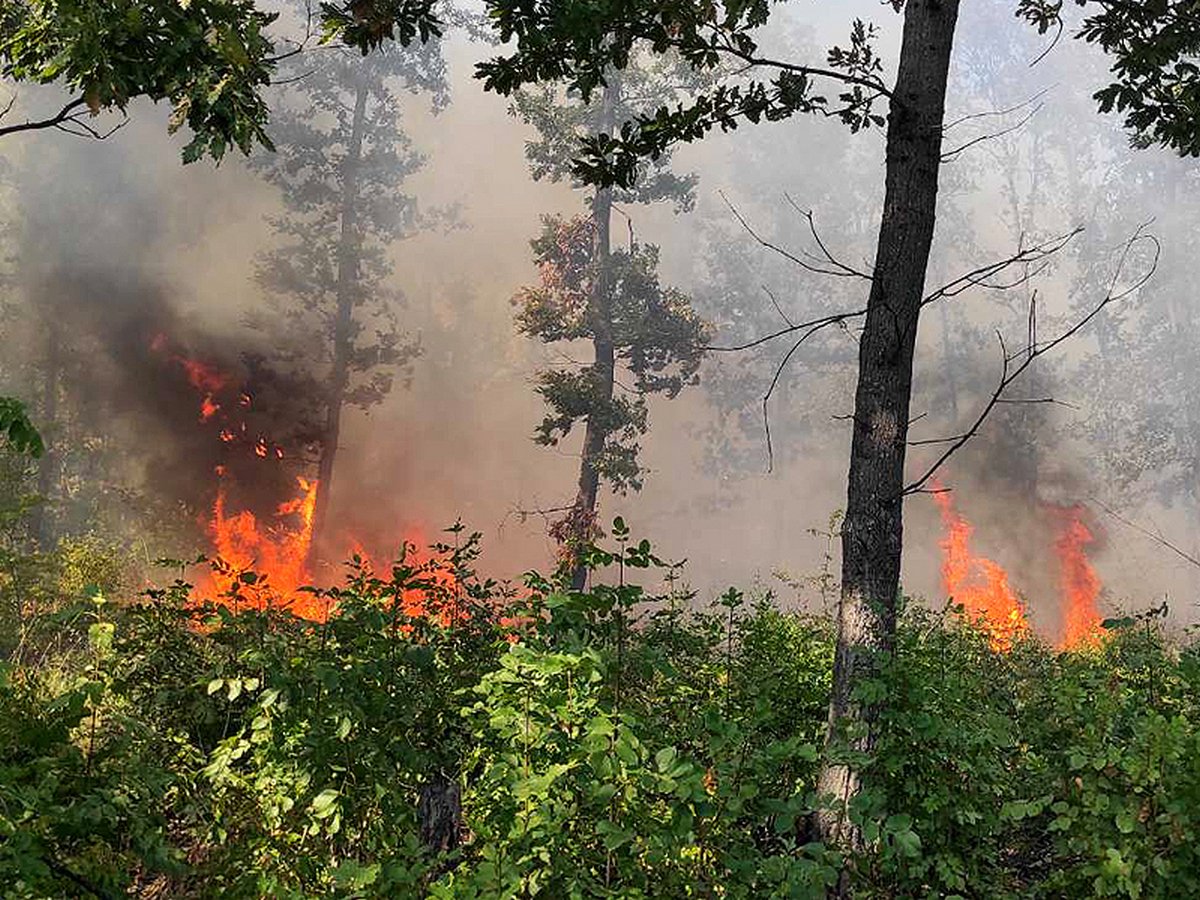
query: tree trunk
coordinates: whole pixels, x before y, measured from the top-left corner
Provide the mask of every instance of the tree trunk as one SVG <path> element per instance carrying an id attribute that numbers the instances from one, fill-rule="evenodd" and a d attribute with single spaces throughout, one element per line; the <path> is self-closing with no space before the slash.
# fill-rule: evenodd
<path id="1" fill-rule="evenodd" d="M 948 70 L 959 7 L 959 0 L 908 0 L 904 12 L 903 38 L 895 89 L 891 100 L 886 149 L 886 192 L 866 321 L 861 340 L 846 512 L 842 536 L 843 567 L 826 759 L 817 790 L 835 801 L 817 817 L 823 840 L 852 850 L 862 847 L 861 831 L 849 822 L 848 807 L 862 787 L 859 767 L 838 759 L 837 750 L 871 753 L 876 743 L 878 706 L 857 701 L 852 693 L 875 672 L 879 659 L 893 649 L 901 557 L 903 495 L 914 351 L 935 218 Z"/>
<path id="2" fill-rule="evenodd" d="M 437 772 L 419 788 L 418 809 L 420 843 L 431 853 L 443 853 L 457 848 L 461 843 L 463 827 L 461 791 L 458 783 L 441 772 Z"/>
<path id="3" fill-rule="evenodd" d="M 335 459 L 339 443 L 342 411 L 349 378 L 349 371 L 354 335 L 354 311 L 359 299 L 359 277 L 362 241 L 358 226 L 358 180 L 361 163 L 368 91 L 364 84 L 357 87 L 349 142 L 342 172 L 339 248 L 337 255 L 337 303 L 333 339 L 333 358 L 326 409 L 326 418 L 322 434 L 317 486 L 310 551 L 310 564 L 317 561 L 323 548 Z"/>
<path id="4" fill-rule="evenodd" d="M 572 589 L 582 590 L 586 583 L 588 571 L 577 556 L 590 542 L 593 535 L 600 475 L 598 467 L 610 429 L 608 410 L 613 400 L 615 381 L 615 350 L 612 328 L 612 314 L 608 278 L 611 238 L 612 188 L 600 188 L 593 197 L 591 215 L 594 229 L 593 262 L 596 274 L 593 280 L 591 304 L 594 358 L 592 370 L 593 405 L 587 421 L 582 451 L 577 495 L 571 511 L 567 531 L 569 552 L 572 560 Z M 620 88 L 617 73 L 610 73 L 602 97 L 600 131 L 610 134 L 615 124 L 615 107 Z"/>

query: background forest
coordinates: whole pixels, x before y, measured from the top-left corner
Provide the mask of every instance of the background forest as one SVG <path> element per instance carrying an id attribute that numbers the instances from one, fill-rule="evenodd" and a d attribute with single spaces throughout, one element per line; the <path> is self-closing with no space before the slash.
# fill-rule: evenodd
<path id="1" fill-rule="evenodd" d="M 1199 24 L 1187 3 L 1014 2 L 517 4 L 160 2 L 145 4 L 21 0 L 0 10 L 0 877 L 4 897 L 439 897 L 1196 896 L 1200 662 L 1193 639 L 1200 568 L 1200 435 L 1192 287 Z"/>

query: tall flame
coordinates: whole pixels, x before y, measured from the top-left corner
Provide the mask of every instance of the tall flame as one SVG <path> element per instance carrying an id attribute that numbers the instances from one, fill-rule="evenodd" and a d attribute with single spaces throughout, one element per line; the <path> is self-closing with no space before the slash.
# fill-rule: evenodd
<path id="1" fill-rule="evenodd" d="M 1061 646 L 1068 649 L 1095 643 L 1099 636 L 1101 618 L 1097 603 L 1101 586 L 1100 580 L 1086 555 L 1084 547 L 1094 542 L 1094 536 L 1082 520 L 1083 508 L 1077 507 L 1060 508 L 1062 525 L 1054 546 L 1061 566 L 1059 581 L 1063 606 L 1062 619 Z"/>
<path id="2" fill-rule="evenodd" d="M 249 510 L 230 511 L 229 467 L 216 465 L 217 491 L 206 527 L 215 559 L 212 570 L 198 581 L 197 596 L 235 609 L 285 608 L 298 616 L 324 622 L 332 611 L 328 600 L 301 589 L 315 582 L 309 567 L 316 502 L 320 486 L 317 480 L 296 476 L 296 494 L 278 505 L 268 521 Z M 245 452 L 268 464 L 282 464 L 286 450 L 265 436 L 252 436 L 246 422 L 230 418 L 238 406 L 249 410 L 254 399 L 230 376 L 199 360 L 171 351 L 169 338 L 160 333 L 151 340 L 150 349 L 183 370 L 188 383 L 199 397 L 199 422 L 210 424 L 226 453 Z M 404 589 L 398 599 L 400 612 L 409 617 L 424 616 L 445 625 L 452 625 L 459 591 L 454 571 L 442 564 L 414 562 L 418 579 L 428 587 Z M 350 539 L 348 549 L 360 556 L 368 575 L 375 569 L 358 540 Z M 413 531 L 404 539 L 409 548 L 424 545 L 419 534 Z M 218 402 L 218 394 L 237 387 L 236 401 Z"/>
<path id="3" fill-rule="evenodd" d="M 230 514 L 226 507 L 226 493 L 223 486 L 218 489 L 208 528 L 214 551 L 222 563 L 199 588 L 201 593 L 210 595 L 223 603 L 237 596 L 239 604 L 252 608 L 263 608 L 269 602 L 277 603 L 306 618 L 322 620 L 326 613 L 325 604 L 300 588 L 312 582 L 306 564 L 312 537 L 312 523 L 318 487 L 318 481 L 297 477 L 298 495 L 278 506 L 277 515 L 281 520 L 298 516 L 299 525 L 290 527 L 283 520 L 269 527 L 263 525 L 252 512 L 245 510 Z M 251 571 L 265 576 L 265 582 L 248 590 L 242 579 L 242 573 Z"/>
<path id="4" fill-rule="evenodd" d="M 954 508 L 949 492 L 940 491 L 933 494 L 939 507 L 946 536 L 940 543 L 943 552 L 942 583 L 944 591 L 964 608 L 967 615 L 980 623 L 989 635 L 992 648 L 1001 651 L 1010 649 L 1018 636 L 1027 632 L 1028 628 L 1024 605 L 1009 583 L 1007 573 L 998 563 L 986 558 L 975 556 L 970 549 L 970 540 L 975 528 Z"/>

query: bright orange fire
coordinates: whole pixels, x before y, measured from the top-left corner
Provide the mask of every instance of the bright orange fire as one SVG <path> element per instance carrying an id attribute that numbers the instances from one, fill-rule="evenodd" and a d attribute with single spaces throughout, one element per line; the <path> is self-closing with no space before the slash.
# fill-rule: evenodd
<path id="1" fill-rule="evenodd" d="M 300 589 L 315 582 L 309 564 L 313 538 L 313 524 L 319 481 L 297 475 L 295 496 L 278 505 L 270 521 L 263 521 L 249 510 L 233 511 L 228 508 L 229 496 L 224 480 L 229 469 L 224 465 L 217 465 L 214 472 L 220 481 L 206 528 L 216 558 L 212 570 L 199 579 L 196 595 L 234 609 L 284 608 L 301 617 L 324 622 L 332 611 L 329 599 Z M 233 452 L 239 447 L 260 459 L 282 464 L 286 451 L 265 437 L 250 438 L 246 422 L 230 422 L 215 394 L 232 386 L 235 379 L 200 361 L 170 351 L 168 338 L 160 333 L 151 340 L 151 349 L 184 370 L 188 382 L 199 396 L 200 422 L 207 422 L 219 413 L 224 417 L 216 437 Z M 442 624 L 452 624 L 453 607 L 432 609 L 425 590 L 409 589 L 399 599 L 402 614 L 413 617 L 426 615 Z M 457 595 L 455 573 L 440 566 L 423 566 L 418 577 L 447 597 Z M 347 541 L 347 555 L 357 554 L 362 560 L 367 575 L 375 570 L 369 556 L 356 539 Z M 238 391 L 237 406 L 249 409 L 253 398 L 244 391 Z M 419 534 L 410 534 L 405 540 L 408 546 L 424 546 Z"/>
<path id="2" fill-rule="evenodd" d="M 967 615 L 978 622 L 988 632 L 993 649 L 1003 651 L 1011 648 L 1015 639 L 1029 630 L 1024 605 L 1009 583 L 1007 574 L 1001 566 L 992 560 L 974 555 L 969 546 L 974 527 L 955 510 L 949 492 L 939 491 L 933 495 L 939 507 L 947 536 L 939 543 L 943 551 L 942 578 L 943 589 L 956 602 L 963 606 Z"/>
<path id="3" fill-rule="evenodd" d="M 1100 579 L 1087 558 L 1084 548 L 1094 541 L 1094 536 L 1082 520 L 1083 509 L 1079 506 L 1058 509 L 1061 519 L 1061 529 L 1054 545 L 1060 564 L 1060 589 L 1063 603 L 1061 645 L 1068 649 L 1095 643 L 1099 637 L 1101 617 L 1097 603 L 1101 586 Z"/>
<path id="4" fill-rule="evenodd" d="M 231 514 L 226 510 L 226 491 L 219 487 L 208 528 L 214 551 L 222 563 L 197 587 L 200 593 L 227 604 L 242 603 L 249 607 L 260 608 L 273 601 L 306 618 L 323 620 L 328 612 L 325 601 L 299 589 L 311 582 L 306 565 L 312 538 L 312 523 L 318 487 L 318 482 L 297 477 L 299 492 L 296 497 L 280 505 L 276 514 L 282 521 L 270 526 L 262 525 L 252 512 L 245 510 Z M 241 579 L 242 572 L 253 572 L 263 577 L 263 581 L 247 587 Z M 298 517 L 298 525 L 288 527 L 286 519 Z"/>

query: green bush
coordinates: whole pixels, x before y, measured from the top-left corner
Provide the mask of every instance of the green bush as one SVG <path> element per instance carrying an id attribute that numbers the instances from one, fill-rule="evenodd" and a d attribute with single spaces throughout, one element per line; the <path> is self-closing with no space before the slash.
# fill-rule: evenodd
<path id="1" fill-rule="evenodd" d="M 591 556 L 613 580 L 582 593 L 532 574 L 520 594 L 476 577 L 477 536 L 418 565 L 408 551 L 384 573 L 353 564 L 342 587 L 316 593 L 335 612 L 325 623 L 300 620 L 276 608 L 234 615 L 222 607 L 195 607 L 182 580 L 133 602 L 115 603 L 86 582 L 120 582 L 102 542 L 81 541 L 55 557 L 61 601 L 20 624 L 39 639 L 39 653 L 14 652 L 0 670 L 0 881 L 6 897 L 119 896 L 545 898 L 822 897 L 843 871 L 843 860 L 815 840 L 811 824 L 835 635 L 827 618 L 780 610 L 770 596 L 729 591 L 705 609 L 675 588 L 678 572 L 666 567 L 667 594 L 649 597 L 636 582 L 663 564 L 618 521 L 614 548 Z M 845 867 L 857 897 L 1187 897 L 1200 895 L 1196 824 L 1200 814 L 1200 652 L 1168 635 L 1154 615 L 1115 621 L 1098 647 L 1063 654 L 1031 639 L 1002 654 L 951 611 L 935 613 L 911 603 L 902 610 L 896 650 L 864 689 L 887 700 L 856 815 L 869 849 Z M 237 590 L 249 596 L 266 589 L 254 573 L 242 573 Z M 425 604 L 419 616 L 395 600 L 416 596 Z"/>

